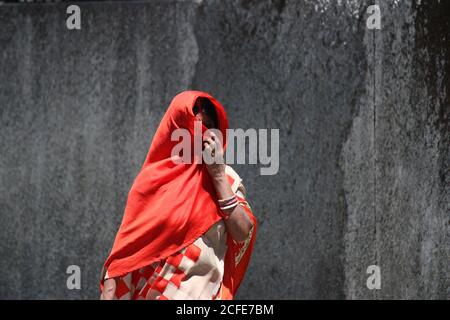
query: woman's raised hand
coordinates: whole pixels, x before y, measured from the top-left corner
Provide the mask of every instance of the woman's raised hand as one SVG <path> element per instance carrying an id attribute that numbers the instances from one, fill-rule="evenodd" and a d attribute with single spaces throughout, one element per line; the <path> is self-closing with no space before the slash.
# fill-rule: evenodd
<path id="1" fill-rule="evenodd" d="M 220 178 L 224 178 L 225 174 L 224 153 L 222 143 L 215 133 L 208 130 L 205 134 L 203 141 L 204 150 L 203 155 L 203 159 L 209 173 L 213 179 Z"/>

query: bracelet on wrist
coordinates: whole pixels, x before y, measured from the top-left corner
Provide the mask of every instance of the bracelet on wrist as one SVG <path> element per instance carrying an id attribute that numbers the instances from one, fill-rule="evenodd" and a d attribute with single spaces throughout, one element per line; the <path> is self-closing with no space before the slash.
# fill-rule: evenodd
<path id="1" fill-rule="evenodd" d="M 230 215 L 233 210 L 238 204 L 238 199 L 236 195 L 232 195 L 234 196 L 224 199 L 219 199 L 218 201 L 220 210 L 224 219 L 228 219 Z"/>

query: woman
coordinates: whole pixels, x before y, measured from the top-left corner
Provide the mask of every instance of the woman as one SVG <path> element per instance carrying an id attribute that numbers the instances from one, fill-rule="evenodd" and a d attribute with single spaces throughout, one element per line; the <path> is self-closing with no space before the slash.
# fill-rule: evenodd
<path id="1" fill-rule="evenodd" d="M 226 132 L 228 121 L 223 106 L 209 94 L 197 91 L 186 91 L 179 94 L 173 99 L 156 132 L 145 161 L 129 192 L 123 220 L 118 232 L 111 252 L 103 267 L 100 285 L 102 299 L 232 299 L 240 284 L 248 265 L 256 235 L 256 220 L 245 198 L 246 192 L 241 179 L 231 167 L 217 161 L 211 164 L 190 161 L 181 163 L 174 161 L 172 151 L 178 142 L 171 139 L 175 129 L 188 129 L 192 146 L 199 133 L 194 128 L 195 121 L 202 121 L 201 137 L 204 150 L 217 158 L 222 158 L 226 147 Z M 213 128 L 220 130 L 222 137 L 207 130 Z"/>

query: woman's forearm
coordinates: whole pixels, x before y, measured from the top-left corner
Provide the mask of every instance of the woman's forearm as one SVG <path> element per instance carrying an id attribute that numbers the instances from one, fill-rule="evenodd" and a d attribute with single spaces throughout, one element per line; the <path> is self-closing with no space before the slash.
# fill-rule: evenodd
<path id="1" fill-rule="evenodd" d="M 234 240 L 238 242 L 242 242 L 247 239 L 251 229 L 253 225 L 252 222 L 241 205 L 237 205 L 237 206 L 231 209 L 227 209 L 226 214 L 229 214 L 229 218 L 225 222 L 228 231 L 231 235 Z M 219 199 L 223 199 L 228 198 L 234 195 L 234 193 L 231 188 L 226 178 L 225 174 L 212 177 L 213 182 L 217 195 Z"/>

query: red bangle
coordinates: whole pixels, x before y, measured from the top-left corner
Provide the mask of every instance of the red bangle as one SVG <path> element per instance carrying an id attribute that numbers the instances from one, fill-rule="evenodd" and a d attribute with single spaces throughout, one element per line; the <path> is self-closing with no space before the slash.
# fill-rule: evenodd
<path id="1" fill-rule="evenodd" d="M 227 199 L 222 199 L 218 200 L 219 204 L 219 206 L 221 210 L 230 209 L 236 206 L 238 202 L 238 199 L 236 195 L 233 195 L 233 196 Z"/>

